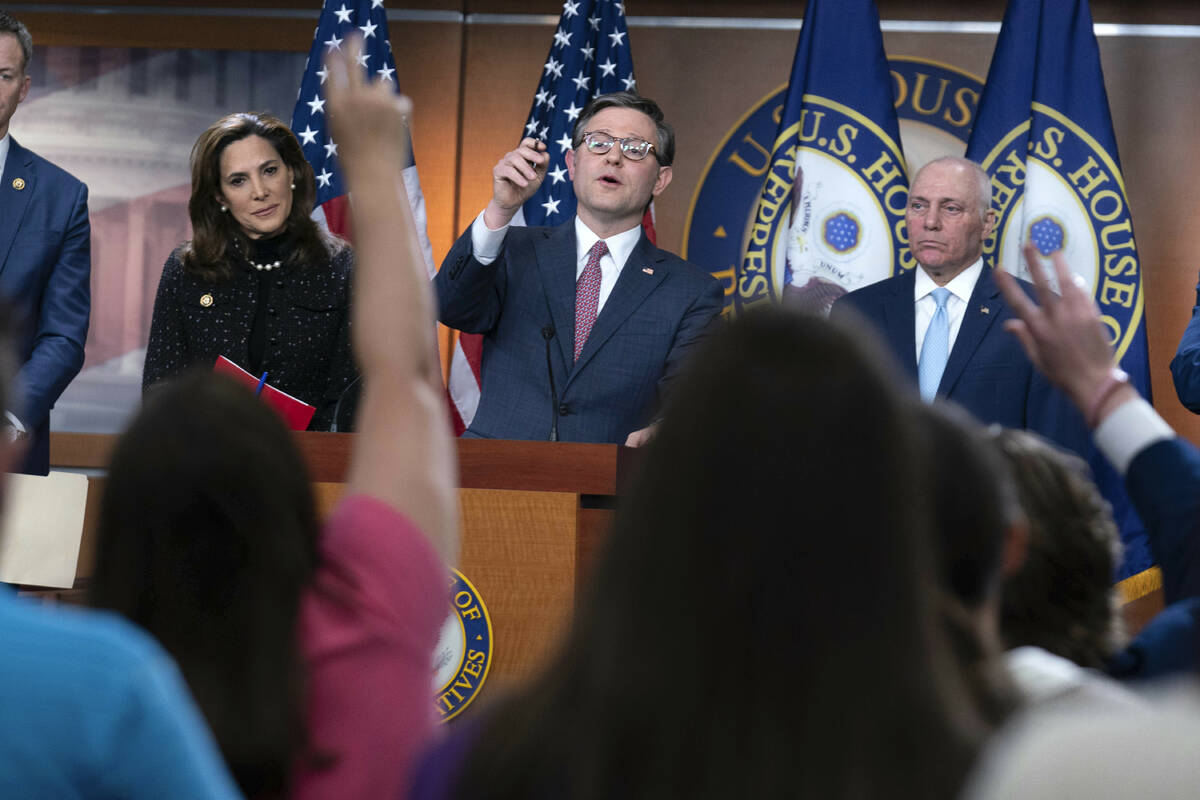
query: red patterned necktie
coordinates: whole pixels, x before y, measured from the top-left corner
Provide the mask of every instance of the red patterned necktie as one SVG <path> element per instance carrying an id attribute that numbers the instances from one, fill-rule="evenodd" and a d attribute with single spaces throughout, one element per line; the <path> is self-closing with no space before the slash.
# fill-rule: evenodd
<path id="1" fill-rule="evenodd" d="M 596 319 L 601 281 L 600 259 L 609 252 L 605 240 L 598 240 L 589 251 L 586 265 L 577 282 L 577 290 L 575 306 L 575 336 L 574 359 L 578 360 Z"/>

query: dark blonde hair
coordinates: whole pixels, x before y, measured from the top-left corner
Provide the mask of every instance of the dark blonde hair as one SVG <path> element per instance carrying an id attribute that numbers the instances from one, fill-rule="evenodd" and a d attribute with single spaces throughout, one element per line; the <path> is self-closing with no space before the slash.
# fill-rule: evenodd
<path id="1" fill-rule="evenodd" d="M 251 136 L 259 136 L 268 142 L 292 171 L 294 184 L 291 209 L 284 226 L 292 245 L 285 256 L 288 266 L 324 264 L 341 243 L 322 231 L 310 217 L 316 197 L 313 172 L 295 136 L 286 124 L 274 116 L 259 112 L 239 112 L 220 119 L 200 135 L 191 151 L 191 195 L 189 201 L 189 214 L 193 230 L 193 240 L 182 249 L 181 260 L 186 271 L 210 282 L 226 280 L 233 274 L 229 250 L 231 245 L 248 253 L 249 240 L 231 215 L 222 211 L 218 198 L 221 192 L 220 162 L 223 152 L 231 144 Z"/>
<path id="2" fill-rule="evenodd" d="M 1004 580 L 1000 632 L 1007 646 L 1036 645 L 1086 667 L 1101 668 L 1122 644 L 1125 636 L 1112 583 L 1122 554 L 1119 533 L 1108 503 L 1091 480 L 1089 468 L 1083 460 L 1057 448 L 1036 435 L 1022 431 L 995 429 L 990 434 L 997 451 L 1012 465 L 1021 504 L 1029 521 L 1029 541 L 1025 560 L 1018 571 Z"/>

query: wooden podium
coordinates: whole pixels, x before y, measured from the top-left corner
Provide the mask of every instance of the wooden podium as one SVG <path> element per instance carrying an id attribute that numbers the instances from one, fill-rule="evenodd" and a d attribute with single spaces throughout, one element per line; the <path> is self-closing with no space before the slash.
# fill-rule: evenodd
<path id="1" fill-rule="evenodd" d="M 637 451 L 614 445 L 490 440 L 458 440 L 462 541 L 458 568 L 476 588 L 492 620 L 493 646 L 487 682 L 489 694 L 536 669 L 555 648 L 571 615 L 578 583 L 611 522 L 613 501 Z M 342 494 L 354 435 L 306 432 L 294 434 L 311 472 L 321 513 L 327 512 Z M 53 434 L 50 462 L 56 467 L 106 469 L 115 436 L 89 434 Z M 89 479 L 88 504 L 76 583 L 78 587 L 91 574 L 95 550 L 94 534 L 104 477 Z"/>

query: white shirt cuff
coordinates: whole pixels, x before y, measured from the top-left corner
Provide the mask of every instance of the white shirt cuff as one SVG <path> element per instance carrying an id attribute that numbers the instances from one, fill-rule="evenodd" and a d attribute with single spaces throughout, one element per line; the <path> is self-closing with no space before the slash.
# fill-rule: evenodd
<path id="1" fill-rule="evenodd" d="M 495 261 L 501 250 L 509 225 L 496 230 L 489 229 L 484 221 L 484 212 L 481 211 L 471 226 L 472 254 L 476 261 L 483 265 L 487 265 Z"/>
<path id="2" fill-rule="evenodd" d="M 1161 440 L 1174 438 L 1175 432 L 1155 411 L 1149 403 L 1139 397 L 1122 404 L 1105 417 L 1094 431 L 1094 440 L 1097 447 L 1123 477 L 1134 457 L 1151 445 Z"/>
<path id="3" fill-rule="evenodd" d="M 28 431 L 18 417 L 10 411 L 6 411 L 5 414 L 9 424 L 20 433 L 25 433 Z"/>

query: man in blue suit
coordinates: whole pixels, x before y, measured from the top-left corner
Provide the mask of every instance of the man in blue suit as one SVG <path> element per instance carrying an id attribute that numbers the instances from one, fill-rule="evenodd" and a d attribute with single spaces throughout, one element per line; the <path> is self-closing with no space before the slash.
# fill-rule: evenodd
<path id="1" fill-rule="evenodd" d="M 1011 312 L 982 257 L 983 241 L 992 231 L 996 217 L 990 206 L 990 181 L 985 171 L 969 160 L 949 157 L 933 160 L 919 171 L 910 189 L 906 220 L 910 245 L 919 267 L 850 293 L 833 305 L 834 316 L 853 308 L 878 326 L 906 373 L 916 382 L 925 401 L 941 396 L 963 406 L 982 422 L 1035 431 L 1069 449 L 1085 454 L 1089 439 L 1082 418 L 1033 367 L 1016 340 L 1002 329 Z"/>
<path id="2" fill-rule="evenodd" d="M 509 226 L 516 213 L 542 183 L 549 160 L 544 143 L 528 137 L 493 168 L 493 196 L 487 207 L 452 247 L 435 278 L 440 321 L 463 332 L 484 334 L 481 395 L 477 413 L 464 436 L 639 444 L 648 436 L 649 424 L 680 364 L 723 307 L 723 291 L 712 275 L 649 243 L 640 226 L 646 206 L 671 183 L 674 136 L 653 100 L 622 92 L 596 97 L 582 110 L 574 128 L 572 148 L 564 157 L 578 203 L 575 220 L 553 228 Z"/>
<path id="3" fill-rule="evenodd" d="M 24 25 L 0 11 L 0 294 L 14 304 L 24 318 L 25 334 L 18 343 L 20 397 L 0 417 L 0 435 L 9 440 L 28 439 L 28 448 L 21 472 L 46 475 L 49 463 L 49 411 L 58 397 L 82 366 L 90 312 L 90 235 L 86 186 L 64 171 L 18 144 L 8 133 L 9 123 L 18 104 L 25 99 L 31 82 L 27 70 L 32 54 L 32 40 Z"/>

